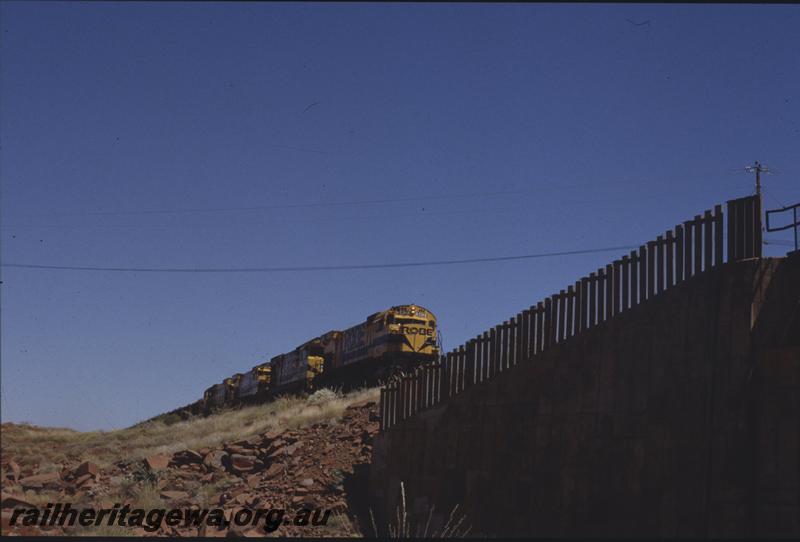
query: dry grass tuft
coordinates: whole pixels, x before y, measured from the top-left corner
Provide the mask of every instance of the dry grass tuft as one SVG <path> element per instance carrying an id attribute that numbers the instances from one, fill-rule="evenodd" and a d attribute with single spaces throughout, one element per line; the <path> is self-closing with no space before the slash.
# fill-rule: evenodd
<path id="1" fill-rule="evenodd" d="M 463 524 L 467 516 L 458 515 L 458 504 L 452 509 L 445 524 L 439 529 L 431 530 L 431 524 L 436 507 L 431 507 L 425 524 L 412 525 L 408 517 L 406 500 L 405 485 L 400 482 L 401 498 L 396 510 L 396 519 L 387 526 L 388 538 L 466 538 L 469 534 L 472 528 Z M 376 537 L 380 537 L 374 517 L 370 509 L 370 516 L 372 527 Z"/>
<path id="2" fill-rule="evenodd" d="M 153 454 L 162 453 L 170 454 L 185 449 L 213 448 L 223 443 L 244 439 L 272 429 L 296 428 L 322 421 L 330 421 L 340 418 L 349 404 L 361 401 L 378 399 L 379 387 L 354 391 L 345 395 L 329 390 L 320 390 L 310 397 L 317 397 L 312 401 L 298 396 L 280 397 L 269 403 L 238 409 L 225 410 L 205 418 L 198 417 L 168 425 L 154 421 L 143 423 L 130 428 L 112 431 L 81 432 L 60 428 L 46 428 L 27 425 L 3 425 L 3 456 L 14 458 L 21 465 L 54 470 L 69 462 L 91 461 L 104 468 L 120 461 L 136 461 Z"/>

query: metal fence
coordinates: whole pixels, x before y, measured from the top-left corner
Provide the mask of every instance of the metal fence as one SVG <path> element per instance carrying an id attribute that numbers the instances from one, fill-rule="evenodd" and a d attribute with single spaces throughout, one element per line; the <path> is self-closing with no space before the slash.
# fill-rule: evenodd
<path id="1" fill-rule="evenodd" d="M 639 248 L 603 267 L 452 350 L 435 361 L 422 364 L 409 373 L 396 376 L 380 390 L 380 416 L 381 430 L 385 430 L 423 410 L 433 407 L 471 386 L 487 380 L 515 365 L 532 359 L 552 346 L 612 318 L 617 314 L 642 303 L 671 287 L 723 263 L 761 256 L 762 238 L 760 196 L 752 196 L 727 201 L 727 225 L 721 204 L 680 224 Z"/>

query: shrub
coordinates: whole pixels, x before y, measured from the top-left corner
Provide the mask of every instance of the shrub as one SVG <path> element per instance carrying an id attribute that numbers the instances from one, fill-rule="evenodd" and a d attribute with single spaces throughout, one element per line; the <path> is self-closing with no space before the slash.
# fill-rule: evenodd
<path id="1" fill-rule="evenodd" d="M 341 394 L 338 392 L 327 388 L 323 388 L 316 391 L 307 398 L 307 403 L 310 405 L 321 405 L 337 399 L 341 397 Z"/>

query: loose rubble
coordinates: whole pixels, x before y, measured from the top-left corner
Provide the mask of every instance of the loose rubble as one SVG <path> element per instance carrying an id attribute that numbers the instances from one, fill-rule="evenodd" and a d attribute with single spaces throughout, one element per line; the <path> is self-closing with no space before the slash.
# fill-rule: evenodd
<path id="1" fill-rule="evenodd" d="M 273 430 L 247 439 L 224 443 L 214 449 L 182 450 L 172 454 L 155 454 L 138 461 L 121 461 L 111 467 L 102 469 L 88 460 L 72 466 L 63 465 L 60 471 L 43 472 L 19 467 L 24 458 L 1 458 L 0 465 L 3 473 L 2 512 L 2 535 L 45 535 L 80 534 L 77 528 L 8 526 L 13 508 L 44 507 L 47 502 L 69 502 L 75 507 L 111 508 L 115 503 L 136 505 L 136 499 L 120 500 L 113 492 L 122 482 L 133 480 L 140 484 L 153 483 L 160 508 L 223 508 L 228 519 L 240 508 L 284 508 L 289 515 L 302 508 L 320 508 L 333 510 L 327 526 L 307 526 L 281 525 L 271 536 L 325 537 L 354 535 L 349 499 L 343 482 L 356 466 L 370 462 L 373 438 L 378 431 L 377 406 L 373 400 L 349 405 L 341 418 L 296 429 Z M 148 533 L 142 529 L 130 528 L 118 534 L 138 536 L 266 536 L 263 526 L 242 528 L 233 526 L 220 530 L 214 527 L 187 528 L 162 526 L 158 532 Z"/>

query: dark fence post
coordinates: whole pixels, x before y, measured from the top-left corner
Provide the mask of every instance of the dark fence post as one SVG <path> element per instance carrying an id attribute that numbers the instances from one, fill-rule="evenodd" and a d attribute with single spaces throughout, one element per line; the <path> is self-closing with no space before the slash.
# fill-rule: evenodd
<path id="1" fill-rule="evenodd" d="M 465 373 L 466 353 L 464 345 L 460 345 L 458 349 L 458 361 L 457 386 L 458 394 L 464 390 L 465 386 L 464 377 L 465 379 Z"/>
<path id="2" fill-rule="evenodd" d="M 693 222 L 694 238 L 694 276 L 702 272 L 702 219 L 700 215 L 696 215 Z"/>
<path id="3" fill-rule="evenodd" d="M 489 379 L 489 366 L 491 353 L 491 335 L 489 331 L 485 331 L 482 336 L 483 340 L 482 351 L 481 380 L 483 381 Z"/>
<path id="4" fill-rule="evenodd" d="M 489 357 L 487 367 L 488 369 L 487 378 L 492 378 L 496 374 L 497 356 L 499 338 L 497 335 L 497 326 L 489 329 L 490 337 Z"/>
<path id="5" fill-rule="evenodd" d="M 752 257 L 761 257 L 763 252 L 763 245 L 762 218 L 761 220 L 762 212 L 762 204 L 760 194 L 753 197 L 753 222 L 754 248 Z"/>
<path id="6" fill-rule="evenodd" d="M 403 383 L 404 381 L 404 375 L 402 374 L 398 376 L 397 387 L 397 392 L 396 419 L 395 424 L 400 423 L 404 418 L 404 402 L 405 400 Z"/>
<path id="7" fill-rule="evenodd" d="M 521 314 L 521 325 L 517 339 L 518 343 L 518 351 L 517 364 L 528 359 L 529 336 L 530 314 L 530 309 L 525 309 Z"/>
<path id="8" fill-rule="evenodd" d="M 573 286 L 569 285 L 567 289 L 567 300 L 566 323 L 565 338 L 568 338 L 574 335 L 574 316 L 575 294 L 575 290 Z"/>
<path id="9" fill-rule="evenodd" d="M 383 420 L 382 424 L 384 430 L 391 426 L 391 404 L 392 386 L 392 382 L 390 379 L 386 384 L 384 390 L 385 392 L 384 397 L 386 400 L 386 406 L 382 416 Z"/>
<path id="10" fill-rule="evenodd" d="M 684 230 L 682 224 L 675 227 L 675 280 L 676 284 L 682 282 L 684 278 Z"/>
<path id="11" fill-rule="evenodd" d="M 581 331 L 585 330 L 589 324 L 588 316 L 589 314 L 589 277 L 584 277 L 580 279 L 581 289 L 581 310 L 580 314 L 581 326 Z"/>
<path id="12" fill-rule="evenodd" d="M 647 264 L 648 252 L 646 245 L 641 245 L 639 249 L 638 259 L 639 261 L 639 271 L 638 275 L 639 285 L 639 304 L 643 303 L 647 298 L 647 278 L 648 268 Z"/>
<path id="13" fill-rule="evenodd" d="M 614 276 L 613 278 L 614 269 L 612 264 L 607 264 L 605 268 L 605 320 L 609 320 L 613 315 L 613 301 L 614 295 L 613 284 Z"/>
<path id="14" fill-rule="evenodd" d="M 545 319 L 545 303 L 541 301 L 537 303 L 536 330 L 536 349 L 535 351 L 537 355 L 543 351 L 544 347 L 544 341 L 545 327 L 544 323 Z"/>
<path id="15" fill-rule="evenodd" d="M 638 304 L 638 281 L 639 259 L 636 251 L 634 250 L 630 252 L 630 306 L 632 307 Z"/>
<path id="16" fill-rule="evenodd" d="M 710 210 L 705 210 L 703 217 L 703 230 L 704 238 L 703 242 L 704 246 L 704 270 L 706 271 L 710 270 L 713 265 L 713 218 Z"/>
<path id="17" fill-rule="evenodd" d="M 714 262 L 717 266 L 723 264 L 723 219 L 722 206 L 717 204 L 714 208 Z"/>
<path id="18" fill-rule="evenodd" d="M 655 247 L 656 243 L 650 240 L 647 244 L 647 298 L 650 299 L 655 295 Z"/>
<path id="19" fill-rule="evenodd" d="M 543 351 L 549 348 L 551 344 L 551 339 L 552 315 L 553 310 L 552 309 L 553 302 L 551 297 L 549 297 L 544 299 L 544 332 Z"/>
<path id="20" fill-rule="evenodd" d="M 398 378 L 397 408 L 396 411 L 396 422 L 401 422 L 404 418 L 404 395 L 403 380 L 404 376 L 401 374 Z"/>
<path id="21" fill-rule="evenodd" d="M 508 322 L 505 326 L 505 346 L 506 352 L 504 364 L 504 370 L 509 369 L 513 363 L 513 356 L 515 348 L 514 342 L 515 324 L 514 316 L 507 321 Z"/>
<path id="22" fill-rule="evenodd" d="M 409 399 L 408 418 L 414 415 L 416 410 L 417 394 L 417 376 L 418 368 L 415 368 L 408 377 L 409 379 Z"/>
<path id="23" fill-rule="evenodd" d="M 597 305 L 598 303 L 597 313 L 598 323 L 604 322 L 607 319 L 606 308 L 608 301 L 607 297 L 607 287 L 609 283 L 609 278 L 607 272 L 603 267 L 598 270 L 598 296 Z"/>
<path id="24" fill-rule="evenodd" d="M 492 376 L 496 376 L 501 370 L 503 343 L 503 324 L 495 325 L 495 335 L 494 350 L 492 362 Z"/>
<path id="25" fill-rule="evenodd" d="M 752 258 L 754 255 L 754 226 L 753 199 L 747 199 L 742 202 L 742 206 L 744 213 L 744 245 L 743 258 Z"/>
<path id="26" fill-rule="evenodd" d="M 378 427 L 378 431 L 383 431 L 386 427 L 386 388 L 381 388 L 380 416 L 380 424 Z"/>
<path id="27" fill-rule="evenodd" d="M 692 275 L 692 256 L 693 252 L 692 245 L 693 240 L 692 229 L 692 222 L 687 220 L 684 224 L 684 271 L 683 276 L 684 280 L 688 280 Z"/>
<path id="28" fill-rule="evenodd" d="M 740 199 L 741 200 L 735 200 L 735 214 L 734 218 L 735 222 L 735 238 L 736 246 L 735 251 L 736 257 L 736 261 L 746 258 L 746 253 L 744 209 L 744 201 Z"/>
<path id="29" fill-rule="evenodd" d="M 466 349 L 465 383 L 465 388 L 473 385 L 475 381 L 474 379 L 476 360 L 475 361 L 476 351 L 476 339 L 471 339 L 467 342 Z"/>
<path id="30" fill-rule="evenodd" d="M 673 230 L 666 231 L 666 280 L 665 287 L 670 289 L 674 284 L 674 260 L 673 256 L 674 246 Z"/>
<path id="31" fill-rule="evenodd" d="M 438 358 L 431 362 L 431 406 L 435 405 L 440 401 L 439 390 L 439 377 L 440 375 L 439 362 Z"/>
<path id="32" fill-rule="evenodd" d="M 596 309 L 597 289 L 597 285 L 598 279 L 596 273 L 592 272 L 589 276 L 589 316 L 588 327 L 594 327 L 597 323 Z"/>
<path id="33" fill-rule="evenodd" d="M 736 222 L 735 218 L 736 214 L 736 200 L 729 200 L 727 203 L 727 262 L 733 262 L 737 260 L 736 249 Z"/>
<path id="34" fill-rule="evenodd" d="M 656 294 L 660 294 L 664 289 L 665 253 L 664 235 L 658 235 L 656 242 Z"/>
<path id="35" fill-rule="evenodd" d="M 448 351 L 441 359 L 442 366 L 441 387 L 441 400 L 444 401 L 448 400 L 450 396 L 449 382 L 450 380 L 450 365 L 451 355 Z"/>
<path id="36" fill-rule="evenodd" d="M 614 260 L 613 264 L 613 278 L 612 285 L 613 283 L 612 301 L 613 299 L 612 308 L 612 315 L 615 315 L 619 313 L 621 309 L 621 297 L 620 293 L 621 275 L 621 260 Z"/>
<path id="37" fill-rule="evenodd" d="M 425 365 L 425 387 L 426 391 L 425 402 L 425 409 L 429 408 L 433 405 L 434 395 L 433 387 L 434 385 L 434 378 L 433 363 L 428 361 Z"/>
<path id="38" fill-rule="evenodd" d="M 630 306 L 629 294 L 630 272 L 631 263 L 629 258 L 627 255 L 622 257 L 622 279 L 621 292 L 622 296 L 621 303 L 621 310 L 623 311 L 627 310 Z"/>
<path id="39" fill-rule="evenodd" d="M 425 369 L 423 365 L 417 365 L 415 372 L 415 386 L 416 390 L 415 395 L 415 412 L 419 412 L 423 408 L 424 394 L 424 384 L 425 382 L 424 377 L 425 373 Z"/>
<path id="40" fill-rule="evenodd" d="M 500 326 L 500 335 L 501 339 L 500 346 L 500 352 L 498 368 L 498 372 L 502 372 L 506 370 L 508 365 L 509 332 L 509 323 L 506 319 Z"/>
<path id="41" fill-rule="evenodd" d="M 581 333 L 585 326 L 585 311 L 586 295 L 584 289 L 584 278 L 580 278 L 574 285 L 576 297 L 575 298 L 575 316 L 574 331 L 576 335 Z"/>

